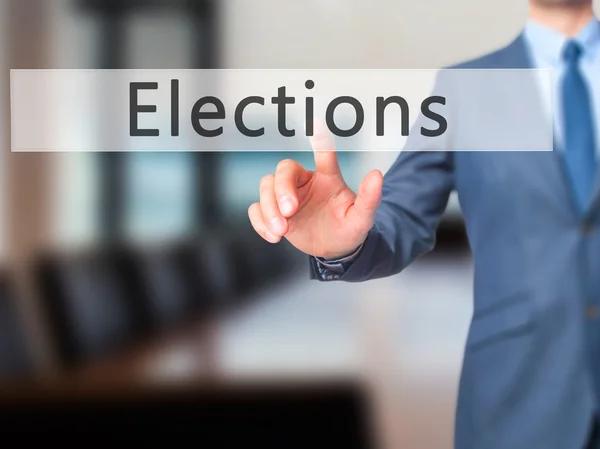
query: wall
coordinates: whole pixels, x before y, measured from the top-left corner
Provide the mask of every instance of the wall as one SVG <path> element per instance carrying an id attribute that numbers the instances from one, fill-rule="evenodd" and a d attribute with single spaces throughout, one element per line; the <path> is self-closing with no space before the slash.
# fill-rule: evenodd
<path id="1" fill-rule="evenodd" d="M 525 21 L 528 3 L 524 0 L 506 0 L 493 2 L 474 0 L 465 0 L 450 2 L 443 0 L 420 0 L 416 1 L 394 0 L 307 0 L 300 2 L 273 0 L 227 0 L 223 2 L 225 10 L 225 35 L 224 47 L 226 66 L 233 68 L 428 68 L 441 66 L 472 57 L 505 43 L 519 31 Z"/>

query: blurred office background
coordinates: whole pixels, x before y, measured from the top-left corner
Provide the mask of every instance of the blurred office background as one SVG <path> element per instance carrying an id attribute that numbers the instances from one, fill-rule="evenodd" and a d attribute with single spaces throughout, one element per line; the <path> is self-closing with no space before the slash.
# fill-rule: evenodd
<path id="1" fill-rule="evenodd" d="M 14 154 L 10 152 L 9 68 L 439 68 L 503 46 L 518 33 L 526 19 L 527 1 L 354 0 L 0 0 L 0 140 L 3 150 L 0 154 L 0 386 L 0 433 L 12 429 L 69 428 L 74 418 L 79 428 L 120 426 L 115 410 L 133 410 L 133 390 L 145 395 L 172 392 L 161 404 L 162 413 L 136 414 L 142 427 L 133 426 L 131 415 L 126 429 L 150 434 L 158 428 L 173 429 L 166 422 L 177 413 L 180 431 L 208 435 L 221 425 L 270 447 L 293 447 L 297 444 L 362 447 L 359 428 L 367 428 L 367 447 L 442 449 L 451 447 L 455 403 L 462 352 L 471 311 L 471 263 L 457 200 L 453 197 L 439 229 L 438 248 L 397 277 L 358 285 L 309 282 L 305 257 L 284 244 L 271 246 L 253 235 L 246 215 L 248 206 L 257 199 L 259 178 L 274 170 L 278 161 L 289 156 L 311 167 L 311 153 L 115 153 Z M 349 185 L 356 187 L 363 175 L 373 168 L 387 169 L 396 155 L 388 153 L 342 153 L 339 158 Z M 93 398 L 114 395 L 115 411 L 93 415 L 77 413 L 65 405 L 72 396 L 88 398 L 89 408 L 98 406 Z M 44 411 L 60 409 L 64 412 L 47 421 Z M 186 403 L 171 400 L 183 389 Z M 149 426 L 145 419 L 159 420 L 159 427 Z"/>

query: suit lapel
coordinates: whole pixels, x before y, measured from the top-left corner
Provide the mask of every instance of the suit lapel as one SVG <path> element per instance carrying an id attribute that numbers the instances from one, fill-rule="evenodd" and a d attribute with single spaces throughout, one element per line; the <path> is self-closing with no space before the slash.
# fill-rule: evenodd
<path id="1" fill-rule="evenodd" d="M 595 181 L 589 208 L 586 212 L 586 217 L 594 218 L 594 217 L 600 210 L 600 161 L 596 164 L 598 165 Z"/>
<path id="2" fill-rule="evenodd" d="M 600 211 L 600 160 L 597 164 L 598 166 L 596 173 L 595 178 L 590 199 L 586 208 L 583 212 L 582 218 L 589 220 L 594 220 Z"/>
<path id="3" fill-rule="evenodd" d="M 555 144 L 552 152 L 530 152 L 520 154 L 518 160 L 522 162 L 528 159 L 534 168 L 535 166 L 535 174 L 532 173 L 532 178 L 539 178 L 541 186 L 549 192 L 553 192 L 556 198 L 570 205 L 572 211 L 580 217 L 581 213 L 576 204 L 572 185 L 567 176 L 563 161 L 562 153 L 557 146 L 557 139 L 555 138 Z M 521 69 L 530 69 L 534 68 L 523 34 L 522 34 L 499 54 L 498 63 L 498 67 Z M 542 99 L 539 95 L 539 89 L 537 85 L 533 85 L 531 90 L 538 98 L 529 101 L 537 101 L 539 105 L 543 104 Z M 600 190 L 600 179 L 598 179 L 597 185 Z"/>

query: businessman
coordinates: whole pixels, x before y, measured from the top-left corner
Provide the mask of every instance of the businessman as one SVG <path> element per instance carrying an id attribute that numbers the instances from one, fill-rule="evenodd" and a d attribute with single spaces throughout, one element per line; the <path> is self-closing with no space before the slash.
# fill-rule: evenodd
<path id="1" fill-rule="evenodd" d="M 456 449 L 573 449 L 600 448 L 597 424 L 600 401 L 600 170 L 596 170 L 600 149 L 600 24 L 593 14 L 591 0 L 530 0 L 530 19 L 522 33 L 508 47 L 456 67 L 475 69 L 528 68 L 552 68 L 556 76 L 555 147 L 553 152 L 465 152 L 403 151 L 384 178 L 378 170 L 368 174 L 354 193 L 346 186 L 338 165 L 331 135 L 321 129 L 312 139 L 317 170 L 310 172 L 292 160 L 281 161 L 274 174 L 263 177 L 260 186 L 260 202 L 251 206 L 248 213 L 253 227 L 264 239 L 275 244 L 284 237 L 300 250 L 310 255 L 311 277 L 319 280 L 364 281 L 397 274 L 417 257 L 433 248 L 436 229 L 453 188 L 458 194 L 475 263 L 474 312 L 465 349 L 456 420 L 455 445 Z"/>

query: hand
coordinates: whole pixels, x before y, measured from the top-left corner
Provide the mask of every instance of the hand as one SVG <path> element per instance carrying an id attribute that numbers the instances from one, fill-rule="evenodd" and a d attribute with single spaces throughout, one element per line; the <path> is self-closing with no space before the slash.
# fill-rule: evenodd
<path id="1" fill-rule="evenodd" d="M 351 254 L 363 243 L 374 223 L 375 214 L 381 200 L 383 179 L 381 172 L 377 170 L 371 171 L 360 184 L 357 196 L 346 184 L 342 176 L 335 151 L 333 136 L 325 126 L 317 124 L 311 142 L 314 153 L 316 169 L 313 173 L 291 159 L 279 162 L 275 174 L 270 174 L 262 178 L 260 185 L 260 202 L 252 204 L 249 209 L 249 217 L 253 227 L 264 239 L 272 243 L 278 243 L 284 236 L 293 246 L 310 255 L 330 259 L 342 257 Z"/>

